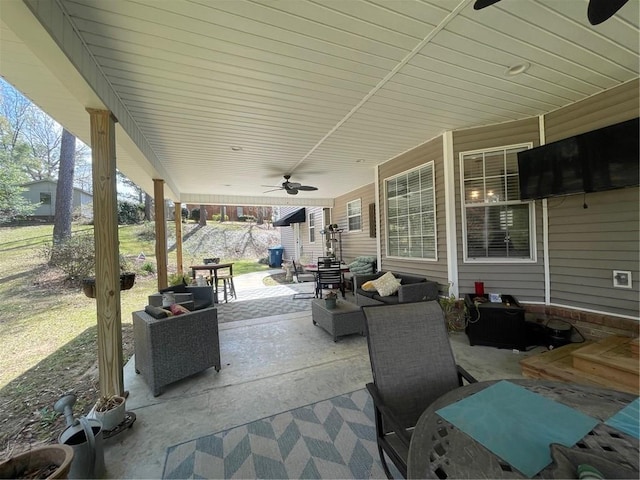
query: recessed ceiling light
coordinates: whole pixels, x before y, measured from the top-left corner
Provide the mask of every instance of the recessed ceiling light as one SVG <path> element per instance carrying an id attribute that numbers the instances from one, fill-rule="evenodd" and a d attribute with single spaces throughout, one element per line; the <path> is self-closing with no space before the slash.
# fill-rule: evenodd
<path id="1" fill-rule="evenodd" d="M 244 149 L 240 146 L 231 146 L 232 151 L 241 151 Z"/>
<path id="2" fill-rule="evenodd" d="M 505 75 L 510 76 L 515 76 L 521 74 L 525 72 L 529 69 L 531 65 L 527 62 L 523 62 L 523 63 L 516 64 L 511 66 L 506 69 L 505 74 Z"/>
<path id="3" fill-rule="evenodd" d="M 358 159 L 357 158 L 356 163 L 365 163 L 365 159 L 360 158 L 362 159 Z"/>

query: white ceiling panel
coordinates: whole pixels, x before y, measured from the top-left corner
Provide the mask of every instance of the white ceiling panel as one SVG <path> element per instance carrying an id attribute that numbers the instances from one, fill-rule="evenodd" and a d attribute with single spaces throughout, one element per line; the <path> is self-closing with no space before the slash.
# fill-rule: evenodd
<path id="1" fill-rule="evenodd" d="M 149 189 L 152 176 L 169 176 L 174 200 L 261 202 L 331 204 L 331 199 L 373 181 L 374 166 L 449 130 L 517 120 L 545 113 L 639 77 L 639 2 L 630 1 L 613 18 L 595 27 L 587 23 L 587 0 L 502 1 L 476 12 L 472 0 L 68 0 L 33 4 L 32 15 L 19 0 L 22 7 L 6 15 L 0 10 L 3 22 L 0 73 L 26 91 L 63 125 L 76 124 L 88 100 L 71 91 L 58 101 L 47 100 L 47 83 L 25 79 L 43 65 L 29 60 L 42 54 L 38 39 L 47 34 L 64 46 L 63 51 L 108 106 L 119 113 L 128 133 L 119 146 L 119 167 L 135 181 Z M 281 191 L 265 193 L 265 184 L 279 186 L 283 174 L 293 174 L 292 180 L 318 186 L 318 191 L 283 197 Z M 505 75 L 508 67 L 527 61 L 531 67 L 518 77 Z M 39 37 L 32 34 L 35 19 L 44 25 Z M 143 142 L 137 155 L 131 149 Z"/>

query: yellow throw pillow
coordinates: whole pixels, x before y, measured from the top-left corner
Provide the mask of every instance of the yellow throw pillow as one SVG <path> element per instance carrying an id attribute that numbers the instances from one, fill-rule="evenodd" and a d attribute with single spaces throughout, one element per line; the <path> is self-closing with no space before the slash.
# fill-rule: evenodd
<path id="1" fill-rule="evenodd" d="M 376 280 L 372 281 L 379 295 L 384 296 L 388 296 L 392 295 L 397 292 L 400 285 L 400 280 L 395 278 L 391 272 L 388 272 Z"/>
<path id="2" fill-rule="evenodd" d="M 367 281 L 361 285 L 361 289 L 365 291 L 371 292 L 376 291 L 376 288 L 373 282 L 374 281 Z"/>

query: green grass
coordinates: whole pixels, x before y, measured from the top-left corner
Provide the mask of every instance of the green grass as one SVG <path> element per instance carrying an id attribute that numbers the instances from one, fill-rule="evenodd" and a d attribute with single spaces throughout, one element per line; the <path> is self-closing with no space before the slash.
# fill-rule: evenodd
<path id="1" fill-rule="evenodd" d="M 44 244 L 52 241 L 52 225 L 36 226 L 0 227 L 0 298 L 0 345 L 4 353 L 0 358 L 0 388 L 72 340 L 83 331 L 96 325 L 96 313 L 95 300 L 86 297 L 79 288 L 69 288 L 59 283 L 49 270 L 42 252 Z M 141 251 L 145 253 L 146 261 L 155 263 L 155 241 L 141 240 L 138 235 L 145 227 L 137 225 L 119 227 L 120 251 L 138 274 L 133 289 L 121 292 L 122 324 L 131 323 L 131 312 L 142 308 L 147 302 L 147 296 L 158 288 L 156 277 L 141 269 L 143 262 L 135 260 Z M 234 260 L 234 275 L 269 269 L 268 266 L 249 260 Z M 92 233 L 93 226 L 74 226 L 74 232 Z M 169 272 L 175 271 L 176 255 L 173 251 L 169 256 Z"/>

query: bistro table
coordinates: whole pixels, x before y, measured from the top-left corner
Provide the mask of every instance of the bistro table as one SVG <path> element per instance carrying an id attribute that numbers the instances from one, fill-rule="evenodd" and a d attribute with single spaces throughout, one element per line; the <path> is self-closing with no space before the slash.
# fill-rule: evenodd
<path id="1" fill-rule="evenodd" d="M 568 457 L 586 455 L 592 459 L 599 459 L 609 466 L 616 465 L 629 471 L 639 471 L 639 438 L 604 423 L 627 406 L 637 408 L 637 398 L 632 394 L 601 388 L 558 382 L 514 379 L 506 381 L 491 381 L 469 384 L 449 392 L 438 399 L 423 413 L 417 423 L 411 440 L 408 458 L 408 478 L 556 478 L 561 462 L 548 464 L 537 473 L 525 475 L 462 430 L 443 418 L 437 411 L 446 416 L 444 407 L 457 406 L 463 412 L 462 402 L 471 400 L 471 396 L 493 386 L 503 386 L 510 383 L 510 388 L 525 387 L 527 397 L 530 391 L 542 397 L 545 403 L 550 400 L 586 415 L 594 420 L 595 427 L 587 427 L 587 433 L 569 450 L 565 448 Z M 511 430 L 517 434 L 526 436 L 530 431 L 524 422 L 514 422 L 509 419 L 509 410 L 517 411 L 521 406 L 515 402 L 504 409 L 500 419 L 493 418 L 487 413 L 485 432 L 508 438 L 508 434 L 502 435 L 501 430 Z M 551 420 L 547 430 L 555 434 L 559 428 Z M 637 430 L 637 409 L 631 416 Z M 542 445 L 539 449 L 547 449 L 549 445 Z M 535 409 L 529 404 L 523 408 Z M 482 417 L 482 410 L 475 417 Z"/>
<path id="2" fill-rule="evenodd" d="M 197 271 L 208 271 L 211 278 L 213 290 L 214 290 L 214 302 L 218 304 L 218 271 L 222 269 L 229 269 L 229 276 L 232 277 L 233 275 L 233 263 L 208 263 L 210 264 L 198 265 L 194 265 L 190 266 L 192 278 L 195 279 Z"/>
<path id="3" fill-rule="evenodd" d="M 319 266 L 316 264 L 311 264 L 309 265 L 304 265 L 304 267 L 305 271 L 313 274 L 315 278 L 315 282 L 317 286 L 318 278 L 318 274 Z M 349 267 L 345 264 L 340 264 L 340 272 L 343 274 L 347 272 L 349 272 Z M 342 275 L 343 279 L 342 279 L 344 283 L 344 275 Z M 336 268 L 334 267 L 327 267 L 330 268 Z"/>

